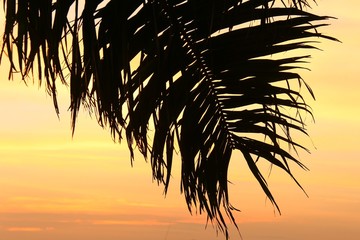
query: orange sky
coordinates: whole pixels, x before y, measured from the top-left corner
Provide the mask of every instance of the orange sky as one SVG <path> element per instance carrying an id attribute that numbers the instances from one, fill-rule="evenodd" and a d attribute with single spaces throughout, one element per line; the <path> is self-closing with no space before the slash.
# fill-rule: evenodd
<path id="1" fill-rule="evenodd" d="M 152 182 L 150 166 L 139 155 L 131 169 L 126 144 L 120 145 L 112 142 L 109 132 L 100 128 L 85 112 L 80 115 L 74 140 L 71 136 L 68 94 L 66 89 L 59 89 L 61 113 L 59 121 L 54 111 L 51 98 L 35 84 L 27 86 L 19 79 L 7 81 L 7 66 L 3 60 L 0 71 L 0 183 L 0 240 L 34 240 L 95 239 L 116 240 L 120 239 L 141 240 L 218 239 L 210 226 L 205 230 L 205 216 L 190 216 L 180 191 L 179 163 L 177 161 L 169 194 L 165 199 L 162 193 L 163 189 Z M 358 78 L 360 74 L 360 18 L 358 1 L 349 1 L 345 4 L 335 0 L 318 1 L 319 7 L 314 6 L 314 10 L 323 14 L 337 16 L 338 20 L 331 21 L 332 25 L 321 30 L 340 39 L 343 43 L 324 42 L 318 46 L 325 51 L 313 52 L 310 67 L 312 71 L 303 73 L 303 77 L 313 87 L 317 100 L 309 103 L 313 106 L 316 122 L 307 121 L 314 146 L 311 155 L 301 154 L 301 160 L 310 168 L 309 172 L 293 170 L 308 194 L 308 199 L 288 177 L 275 169 L 268 181 L 282 211 L 282 215 L 274 214 L 273 208 L 242 161 L 239 153 L 235 155 L 230 169 L 232 203 L 243 212 L 235 214 L 244 240 L 281 239 L 299 240 L 304 239 L 341 239 L 356 240 L 360 234 L 360 147 L 358 141 L 360 130 L 360 84 Z M 232 239 L 240 239 L 238 234 L 232 229 Z M 311 149 L 311 141 L 304 140 Z"/>

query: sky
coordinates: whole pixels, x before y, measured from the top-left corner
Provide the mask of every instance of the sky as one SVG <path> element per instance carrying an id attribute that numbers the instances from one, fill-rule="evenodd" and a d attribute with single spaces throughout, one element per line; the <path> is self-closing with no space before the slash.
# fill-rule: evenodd
<path id="1" fill-rule="evenodd" d="M 152 181 L 150 165 L 137 154 L 132 168 L 126 143 L 119 144 L 112 141 L 109 131 L 98 126 L 97 121 L 84 111 L 80 113 L 74 138 L 71 136 L 68 89 L 64 88 L 59 89 L 60 119 L 56 115 L 51 98 L 44 89 L 30 79 L 27 85 L 19 78 L 7 81 L 8 65 L 3 60 L 0 71 L 0 240 L 49 240 L 80 239 L 179 240 L 224 239 L 221 235 L 217 236 L 211 224 L 206 227 L 206 216 L 194 213 L 190 215 L 180 192 L 179 159 L 175 162 L 174 173 L 168 195 L 164 197 L 163 188 Z M 359 1 L 318 0 L 313 12 L 338 17 L 331 21 L 331 26 L 321 29 L 322 32 L 338 38 L 342 43 L 323 41 L 317 45 L 324 51 L 313 51 L 310 65 L 311 71 L 302 72 L 303 78 L 310 84 L 316 95 L 316 101 L 308 100 L 313 109 L 316 122 L 308 121 L 308 131 L 312 140 L 304 139 L 312 154 L 300 153 L 300 159 L 311 171 L 294 170 L 295 175 L 307 192 L 309 198 L 284 174 L 274 169 L 268 180 L 271 189 L 281 209 L 281 215 L 274 211 L 273 206 L 266 199 L 259 185 L 249 172 L 239 154 L 234 154 L 230 169 L 230 196 L 232 203 L 242 211 L 235 214 L 242 237 L 246 240 L 285 239 L 289 240 L 312 239 L 341 239 L 356 240 L 360 234 L 360 145 L 358 139 L 360 131 L 360 66 L 360 16 L 358 12 L 360 5 Z M 235 228 L 230 226 L 231 239 L 241 239 Z"/>

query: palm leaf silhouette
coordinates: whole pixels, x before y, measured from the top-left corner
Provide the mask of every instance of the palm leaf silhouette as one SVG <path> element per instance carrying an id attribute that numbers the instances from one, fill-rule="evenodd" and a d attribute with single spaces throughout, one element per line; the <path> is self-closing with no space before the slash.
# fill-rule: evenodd
<path id="1" fill-rule="evenodd" d="M 303 168 L 307 168 L 291 153 L 291 149 L 306 149 L 291 137 L 293 132 L 307 133 L 302 114 L 312 114 L 300 91 L 302 85 L 313 95 L 312 91 L 296 71 L 308 59 L 308 55 L 285 57 L 279 54 L 300 49 L 314 49 L 314 38 L 336 39 L 320 34 L 316 29 L 326 25 L 327 16 L 317 16 L 302 9 L 309 4 L 303 0 L 284 1 L 262 0 L 237 1 L 203 0 L 149 0 L 107 1 L 105 5 L 102 0 L 86 0 L 81 12 L 78 0 L 55 1 L 4 0 L 6 11 L 6 23 L 1 54 L 6 52 L 11 62 L 10 77 L 13 72 L 20 72 L 24 79 L 33 69 L 38 71 L 40 82 L 45 77 L 48 90 L 52 94 L 57 112 L 56 83 L 58 78 L 67 85 L 66 74 L 70 75 L 71 107 L 74 132 L 77 113 L 81 105 L 96 113 L 100 126 L 109 126 L 113 137 L 120 139 L 125 135 L 133 159 L 133 149 L 137 147 L 145 157 L 150 159 L 154 178 L 165 185 L 165 194 L 169 186 L 174 150 L 178 148 L 181 156 L 181 187 L 190 211 L 194 207 L 201 212 L 206 212 L 210 222 L 215 221 L 228 238 L 227 226 L 223 215 L 224 211 L 236 225 L 228 195 L 228 168 L 232 153 L 236 150 L 241 152 L 251 171 L 274 206 L 279 209 L 263 175 L 257 165 L 257 161 L 266 161 L 284 170 L 301 187 L 292 174 L 289 162 L 293 162 Z M 70 19 L 71 6 L 75 6 L 75 17 Z"/>

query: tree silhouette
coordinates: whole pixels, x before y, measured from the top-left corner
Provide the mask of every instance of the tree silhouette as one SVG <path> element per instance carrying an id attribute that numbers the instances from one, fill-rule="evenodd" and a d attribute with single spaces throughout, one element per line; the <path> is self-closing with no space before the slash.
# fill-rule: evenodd
<path id="1" fill-rule="evenodd" d="M 280 210 L 256 162 L 265 161 L 285 171 L 301 187 L 291 172 L 290 163 L 306 168 L 297 158 L 297 149 L 307 149 L 291 137 L 293 132 L 307 133 L 302 115 L 312 113 L 300 91 L 302 86 L 313 96 L 311 89 L 296 72 L 309 57 L 307 51 L 314 48 L 314 38 L 336 39 L 319 33 L 316 29 L 326 25 L 327 16 L 318 16 L 307 12 L 310 7 L 306 0 L 279 1 L 271 0 L 112 0 L 86 0 L 83 4 L 76 0 L 4 0 L 6 19 L 1 55 L 6 54 L 11 64 L 9 78 L 15 73 L 20 73 L 24 79 L 33 71 L 37 72 L 40 83 L 45 79 L 48 92 L 53 96 L 54 105 L 57 112 L 56 87 L 59 82 L 70 85 L 73 134 L 78 110 L 82 106 L 95 113 L 99 124 L 103 127 L 108 126 L 114 139 L 122 139 L 125 135 L 133 159 L 133 151 L 136 147 L 145 157 L 150 159 L 154 179 L 165 185 L 165 194 L 169 186 L 174 151 L 178 150 L 181 157 L 181 188 L 190 211 L 194 208 L 207 214 L 209 220 L 228 236 L 224 212 L 236 226 L 228 194 L 228 167 L 233 151 L 240 151 L 249 168 L 274 206 Z M 306 49 L 306 55 L 290 54 L 298 49 Z M 288 53 L 288 57 L 281 53 Z"/>

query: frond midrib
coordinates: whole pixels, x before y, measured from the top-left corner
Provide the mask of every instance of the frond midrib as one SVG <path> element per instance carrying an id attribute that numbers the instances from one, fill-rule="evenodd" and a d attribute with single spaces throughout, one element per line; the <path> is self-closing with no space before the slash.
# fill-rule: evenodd
<path id="1" fill-rule="evenodd" d="M 216 87 L 213 81 L 216 80 L 212 71 L 202 53 L 202 52 L 206 51 L 204 49 L 201 53 L 198 49 L 200 47 L 195 43 L 191 35 L 191 30 L 188 30 L 185 25 L 180 18 L 174 19 L 176 15 L 175 15 L 170 6 L 162 1 L 166 7 L 165 13 L 169 18 L 172 25 L 180 34 L 180 38 L 183 42 L 188 51 L 188 53 L 192 58 L 194 62 L 197 66 L 197 68 L 200 73 L 201 78 L 192 90 L 204 81 L 209 93 L 210 97 L 215 103 L 215 110 L 214 114 L 218 114 L 220 121 L 220 125 L 223 131 L 225 131 L 232 150 L 235 146 L 231 131 L 229 129 L 229 124 L 228 126 L 226 115 L 222 106 L 223 105 L 217 92 Z M 200 39 L 202 43 L 207 39 Z"/>

